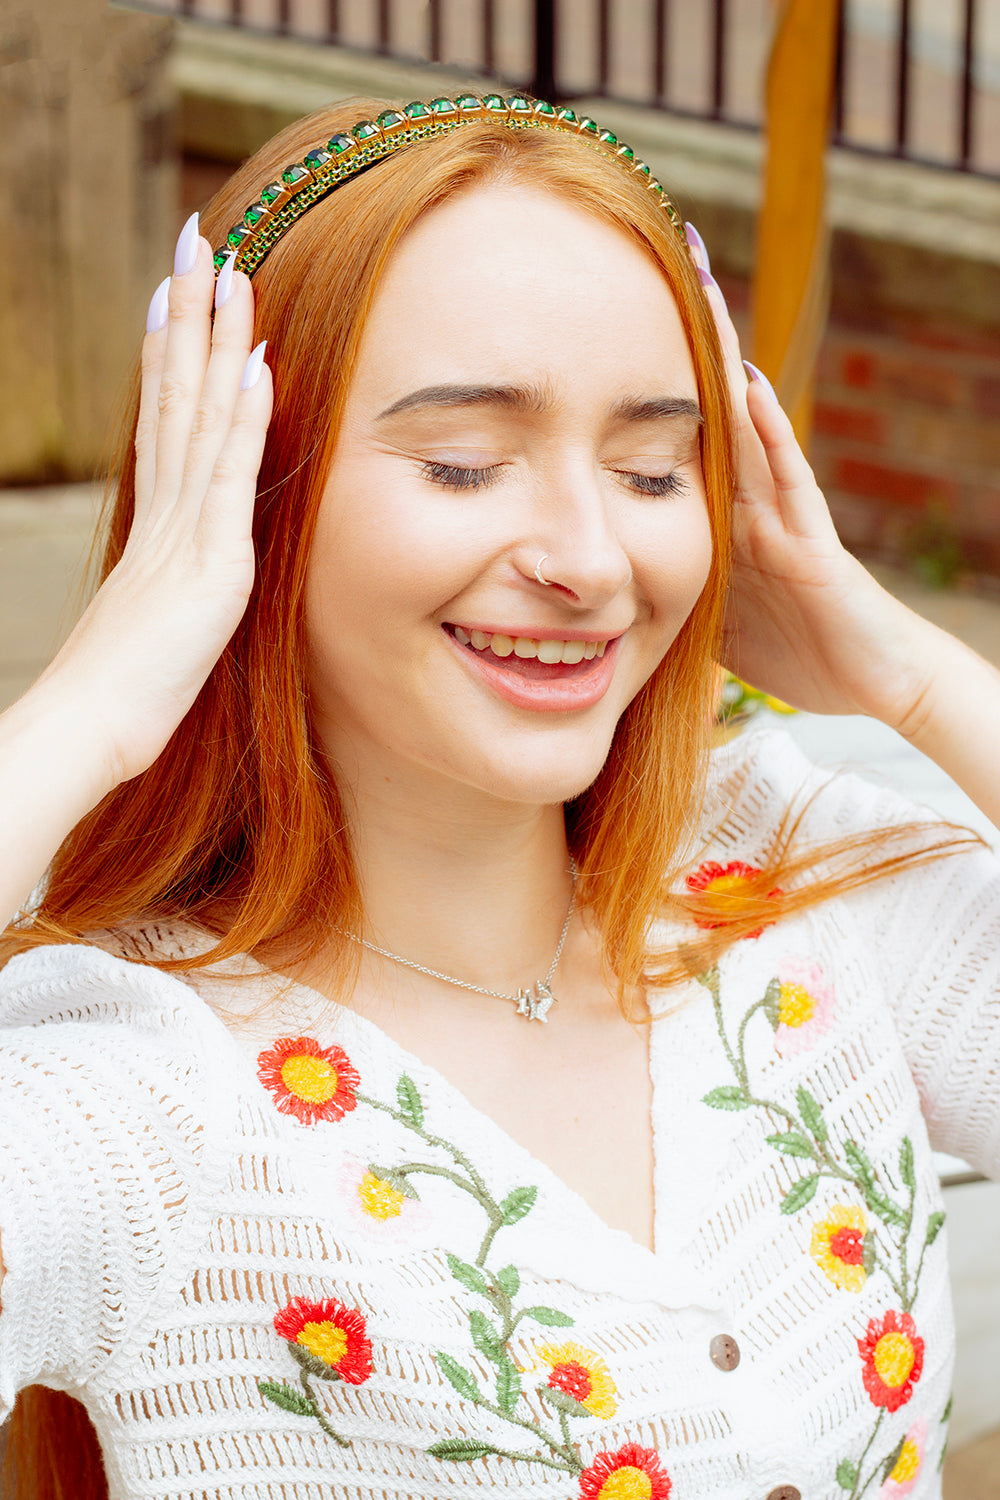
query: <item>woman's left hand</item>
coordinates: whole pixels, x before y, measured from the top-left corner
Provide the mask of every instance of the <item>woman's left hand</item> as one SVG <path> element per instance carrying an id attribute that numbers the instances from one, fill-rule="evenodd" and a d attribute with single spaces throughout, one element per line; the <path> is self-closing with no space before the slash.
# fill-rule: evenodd
<path id="1" fill-rule="evenodd" d="M 724 664 L 740 678 L 795 707 L 826 714 L 865 713 L 904 732 L 926 693 L 940 633 L 886 592 L 840 543 L 824 498 L 786 417 L 769 387 L 757 379 L 747 383 L 738 340 L 720 291 L 714 283 L 706 289 L 723 342 L 736 421 L 737 453 L 733 571 L 725 625 Z"/>

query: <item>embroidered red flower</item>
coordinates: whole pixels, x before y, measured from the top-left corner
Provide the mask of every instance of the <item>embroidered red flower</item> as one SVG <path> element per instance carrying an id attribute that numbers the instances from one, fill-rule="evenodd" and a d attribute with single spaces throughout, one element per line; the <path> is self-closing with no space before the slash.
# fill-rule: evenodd
<path id="1" fill-rule="evenodd" d="M 574 1342 L 568 1342 L 561 1344 L 543 1344 L 536 1347 L 537 1366 L 547 1367 L 549 1371 L 547 1386 L 573 1398 L 594 1415 L 606 1419 L 614 1415 L 616 1408 L 616 1386 L 605 1362 L 597 1353 Z"/>
<path id="2" fill-rule="evenodd" d="M 738 860 L 723 865 L 707 860 L 694 872 L 686 877 L 686 885 L 690 891 L 702 894 L 710 914 L 695 918 L 696 925 L 706 930 L 725 926 L 739 917 L 753 894 L 754 881 L 763 873 L 760 869 Z M 747 939 L 759 937 L 769 921 L 744 935 Z M 767 899 L 779 900 L 784 893 L 779 887 L 767 892 Z"/>
<path id="3" fill-rule="evenodd" d="M 361 1079 L 343 1050 L 338 1045 L 323 1049 L 315 1039 L 307 1037 L 287 1038 L 277 1040 L 272 1050 L 261 1052 L 258 1058 L 258 1077 L 272 1095 L 279 1111 L 296 1116 L 302 1123 L 313 1124 L 320 1120 L 337 1121 L 356 1107 L 356 1092 Z"/>
<path id="4" fill-rule="evenodd" d="M 601 1452 L 580 1476 L 579 1500 L 667 1500 L 672 1487 L 670 1478 L 661 1466 L 659 1456 L 654 1450 L 645 1449 L 631 1442 L 614 1453 Z"/>
<path id="5" fill-rule="evenodd" d="M 872 1403 L 893 1413 L 911 1399 L 913 1386 L 921 1377 L 924 1354 L 924 1342 L 917 1333 L 912 1317 L 908 1314 L 889 1310 L 882 1319 L 870 1319 L 864 1338 L 857 1341 L 863 1364 L 863 1383 Z"/>
<path id="6" fill-rule="evenodd" d="M 363 1314 L 333 1299 L 325 1299 L 318 1302 L 297 1296 L 274 1316 L 273 1323 L 276 1332 L 290 1343 L 294 1352 L 301 1349 L 330 1368 L 332 1378 L 339 1378 L 358 1386 L 368 1379 L 372 1371 L 372 1351 Z"/>

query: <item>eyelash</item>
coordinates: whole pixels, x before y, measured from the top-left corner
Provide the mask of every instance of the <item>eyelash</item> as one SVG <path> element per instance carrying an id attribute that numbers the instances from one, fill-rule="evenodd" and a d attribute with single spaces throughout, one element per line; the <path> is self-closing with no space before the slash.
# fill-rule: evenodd
<path id="1" fill-rule="evenodd" d="M 501 465 L 493 465 L 480 468 L 465 467 L 427 460 L 422 466 L 423 478 L 444 488 L 458 490 L 478 490 L 492 485 L 500 474 Z M 630 487 L 638 494 L 653 497 L 662 497 L 682 492 L 686 487 L 685 481 L 674 472 L 663 475 L 648 475 L 624 471 L 615 471 L 621 478 L 631 481 Z"/>

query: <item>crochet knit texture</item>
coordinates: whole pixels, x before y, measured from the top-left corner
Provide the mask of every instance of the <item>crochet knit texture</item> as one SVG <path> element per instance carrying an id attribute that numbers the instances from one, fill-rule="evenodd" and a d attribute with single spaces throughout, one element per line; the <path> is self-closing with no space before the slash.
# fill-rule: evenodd
<path id="1" fill-rule="evenodd" d="M 200 971 L 180 979 L 128 960 L 152 951 L 190 952 L 199 935 L 165 926 L 130 933 L 119 956 L 99 945 L 51 947 L 20 955 L 0 974 L 0 1229 L 6 1266 L 0 1332 L 0 1418 L 32 1381 L 68 1391 L 86 1404 L 103 1446 L 112 1500 L 425 1500 L 490 1492 L 539 1500 L 797 1500 L 939 1496 L 953 1349 L 943 1216 L 930 1143 L 996 1175 L 1000 1162 L 1000 865 L 985 851 L 945 858 L 804 914 L 765 924 L 707 972 L 666 996 L 650 1037 L 655 1153 L 655 1254 L 604 1224 L 582 1199 L 439 1076 L 361 1017 L 241 960 L 239 986 Z M 827 782 L 782 735 L 753 734 L 717 753 L 704 826 L 717 831 L 696 857 L 688 883 L 732 901 L 792 799 L 815 792 L 802 831 L 817 842 L 913 817 L 896 795 L 847 775 Z M 211 1009 L 214 1002 L 246 1017 L 234 1030 Z"/>

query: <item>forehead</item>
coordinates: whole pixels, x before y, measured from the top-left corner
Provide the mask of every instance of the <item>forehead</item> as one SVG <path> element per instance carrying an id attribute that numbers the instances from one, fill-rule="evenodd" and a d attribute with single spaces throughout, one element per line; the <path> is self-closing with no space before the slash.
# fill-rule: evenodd
<path id="1" fill-rule="evenodd" d="M 636 239 L 554 194 L 517 181 L 475 187 L 423 215 L 397 246 L 380 283 L 359 351 L 354 383 L 357 399 L 379 400 L 383 406 L 408 388 L 445 381 L 508 381 L 543 385 L 559 393 L 588 388 L 611 399 L 653 388 L 696 397 L 696 383 L 685 332 L 665 276 Z"/>

